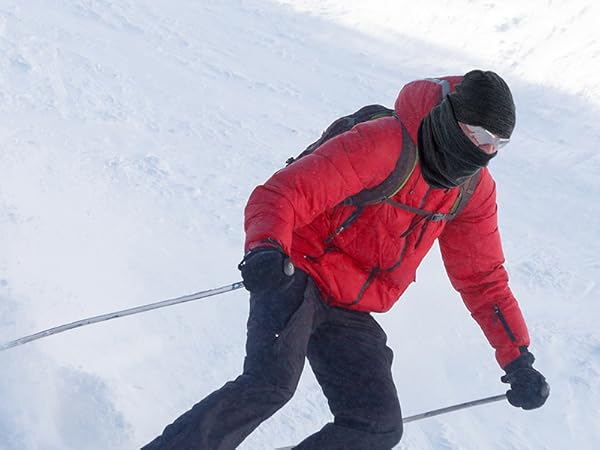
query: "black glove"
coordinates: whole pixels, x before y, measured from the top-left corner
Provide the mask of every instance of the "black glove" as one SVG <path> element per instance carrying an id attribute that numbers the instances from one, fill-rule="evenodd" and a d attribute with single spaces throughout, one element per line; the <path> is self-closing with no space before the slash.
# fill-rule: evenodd
<path id="1" fill-rule="evenodd" d="M 510 404 L 516 407 L 520 407 L 525 410 L 535 409 L 541 407 L 549 396 L 550 390 L 549 386 L 544 376 L 532 367 L 535 358 L 530 352 L 525 351 L 521 356 L 504 368 L 506 375 L 501 377 L 501 381 L 511 385 L 511 389 L 507 391 L 507 398 Z"/>
<path id="2" fill-rule="evenodd" d="M 254 292 L 269 289 L 274 289 L 282 287 L 291 282 L 294 268 L 287 255 L 277 248 L 269 247 L 259 247 L 247 253 L 238 267 L 241 272 L 245 288 L 250 292 Z"/>

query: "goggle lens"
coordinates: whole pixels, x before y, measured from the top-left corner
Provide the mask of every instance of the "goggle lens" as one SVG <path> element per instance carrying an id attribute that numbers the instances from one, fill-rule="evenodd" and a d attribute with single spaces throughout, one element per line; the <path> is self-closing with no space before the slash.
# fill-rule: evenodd
<path id="1" fill-rule="evenodd" d="M 471 137 L 479 147 L 487 146 L 491 145 L 494 149 L 494 152 L 503 147 L 510 142 L 510 139 L 504 138 L 499 137 L 492 133 L 486 129 L 480 126 L 476 126 L 467 124 L 463 124 L 468 131 Z"/>

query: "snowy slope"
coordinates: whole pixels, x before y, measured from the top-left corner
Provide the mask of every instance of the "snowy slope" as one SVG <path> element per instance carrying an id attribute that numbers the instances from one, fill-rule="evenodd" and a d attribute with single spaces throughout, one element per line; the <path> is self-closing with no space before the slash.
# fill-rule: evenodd
<path id="1" fill-rule="evenodd" d="M 600 440 L 600 332 L 598 328 L 600 283 L 600 128 L 600 44 L 596 32 L 600 9 L 594 0 L 508 2 L 430 0 L 417 8 L 413 2 L 374 0 L 254 0 L 146 2 L 139 0 L 0 1 L 0 343 L 72 320 L 237 282 L 243 240 L 242 210 L 250 190 L 316 137 L 332 119 L 368 103 L 392 104 L 401 85 L 415 78 L 462 73 L 476 67 L 498 70 L 510 82 L 517 102 L 519 123 L 512 143 L 491 167 L 498 184 L 501 227 L 512 285 L 529 324 L 538 367 L 548 378 L 553 392 L 545 408 L 526 413 L 502 403 L 409 424 L 399 449 L 500 449 L 541 450 L 596 449 Z M 114 450 L 138 448 L 194 403 L 241 371 L 248 295 L 240 292 L 92 326 L 0 353 L 0 450 Z M 449 285 L 435 249 L 418 273 L 418 281 L 390 313 L 379 316 L 395 352 L 394 371 L 404 411 L 408 415 L 505 391 L 491 349 Z M 263 425 L 239 448 L 257 450 L 295 443 L 322 426 L 330 417 L 324 398 L 308 369 L 293 401 Z"/>

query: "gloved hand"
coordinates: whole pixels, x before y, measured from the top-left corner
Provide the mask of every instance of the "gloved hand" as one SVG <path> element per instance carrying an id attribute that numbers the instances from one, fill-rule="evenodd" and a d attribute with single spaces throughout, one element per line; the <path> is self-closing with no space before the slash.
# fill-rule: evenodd
<path id="1" fill-rule="evenodd" d="M 291 281 L 294 272 L 294 268 L 287 255 L 277 248 L 271 247 L 259 247 L 247 253 L 238 267 L 241 272 L 245 288 L 251 292 L 282 287 Z"/>
<path id="2" fill-rule="evenodd" d="M 550 393 L 550 388 L 544 376 L 532 367 L 535 358 L 530 352 L 526 351 L 521 356 L 504 368 L 506 375 L 501 377 L 501 381 L 511 385 L 511 389 L 507 391 L 507 399 L 513 406 L 528 410 L 540 407 L 544 404 Z"/>

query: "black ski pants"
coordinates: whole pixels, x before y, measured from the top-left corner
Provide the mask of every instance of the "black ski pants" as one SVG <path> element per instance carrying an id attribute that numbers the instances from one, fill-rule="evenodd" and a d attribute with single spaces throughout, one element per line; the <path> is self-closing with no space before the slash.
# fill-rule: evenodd
<path id="1" fill-rule="evenodd" d="M 289 286 L 278 290 L 251 294 L 247 332 L 246 356 L 242 375 L 211 394 L 164 429 L 163 433 L 142 450 L 233 450 L 262 422 L 279 410 L 294 394 L 307 357 L 328 401 L 334 420 L 296 446 L 297 450 L 389 450 L 399 442 L 403 431 L 400 407 L 391 371 L 393 353 L 386 345 L 386 334 L 370 314 L 327 306 L 322 300 L 312 280 L 303 272 L 298 270 Z"/>

